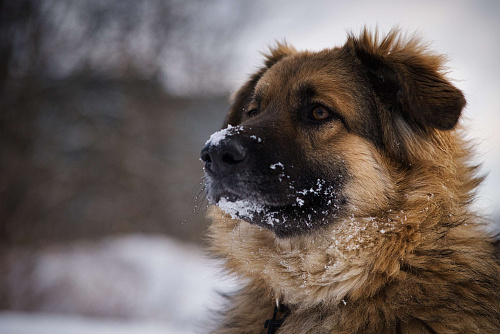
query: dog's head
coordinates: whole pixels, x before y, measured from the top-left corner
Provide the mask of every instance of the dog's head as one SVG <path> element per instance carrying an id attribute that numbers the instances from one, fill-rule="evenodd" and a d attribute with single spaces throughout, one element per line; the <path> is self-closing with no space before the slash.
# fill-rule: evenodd
<path id="1" fill-rule="evenodd" d="M 324 50 L 320 52 L 299 52 L 284 44 L 278 44 L 266 58 L 265 64 L 235 95 L 224 129 L 212 135 L 200 155 L 205 165 L 207 198 L 235 217 L 270 229 L 280 237 L 295 235 L 332 223 L 341 216 L 350 215 L 360 211 L 366 214 L 388 209 L 392 201 L 397 201 L 397 183 L 402 171 L 412 168 L 425 158 L 412 147 L 428 140 L 434 133 L 454 129 L 465 103 L 464 95 L 446 80 L 441 72 L 442 57 L 431 54 L 415 38 L 405 42 L 395 30 L 381 40 L 364 30 L 359 38 L 351 36 L 343 47 Z"/>

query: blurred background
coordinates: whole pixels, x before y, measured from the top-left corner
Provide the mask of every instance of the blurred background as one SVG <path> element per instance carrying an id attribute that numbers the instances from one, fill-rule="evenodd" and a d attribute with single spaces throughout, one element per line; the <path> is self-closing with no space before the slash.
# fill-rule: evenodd
<path id="1" fill-rule="evenodd" d="M 435 51 L 449 55 L 449 76 L 468 98 L 465 123 L 477 144 L 478 158 L 489 177 L 479 192 L 476 208 L 500 222 L 500 66 L 498 62 L 500 49 L 500 1 L 466 1 L 320 1 L 142 0 L 0 0 L 0 333 L 205 333 L 209 327 L 210 311 L 223 302 L 214 291 L 232 291 L 236 283 L 222 279 L 215 263 L 203 254 L 206 203 L 202 193 L 202 163 L 198 160 L 200 151 L 210 134 L 218 130 L 228 109 L 228 98 L 261 63 L 263 52 L 276 41 L 286 41 L 300 49 L 316 50 L 343 44 L 348 31 L 359 32 L 364 25 L 386 32 L 396 25 L 409 32 L 418 31 Z"/>

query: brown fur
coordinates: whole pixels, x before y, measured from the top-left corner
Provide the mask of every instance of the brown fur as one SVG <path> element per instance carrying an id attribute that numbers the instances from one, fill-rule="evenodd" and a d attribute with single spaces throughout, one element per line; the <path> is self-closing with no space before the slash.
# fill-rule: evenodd
<path id="1" fill-rule="evenodd" d="M 462 93 L 445 78 L 442 72 L 443 57 L 432 54 L 415 38 L 406 40 L 395 30 L 382 39 L 366 30 L 358 37 L 350 36 L 345 46 L 318 52 L 301 52 L 280 43 L 267 57 L 265 64 L 236 94 L 225 125 L 243 125 L 245 129 L 262 128 L 268 132 L 271 123 L 282 138 L 287 138 L 285 145 L 272 138 L 263 141 L 263 146 L 276 143 L 278 154 L 300 155 L 300 178 L 321 166 L 321 175 L 343 174 L 338 188 L 342 198 L 337 211 L 321 224 L 307 229 L 300 226 L 286 233 L 242 219 L 234 219 L 216 206 L 211 207 L 211 250 L 216 256 L 226 259 L 227 270 L 242 279 L 243 288 L 231 298 L 231 305 L 215 333 L 265 333 L 264 320 L 271 318 L 276 299 L 291 311 L 277 333 L 500 333 L 500 269 L 491 239 L 482 229 L 483 219 L 473 213 L 470 206 L 476 188 L 481 181 L 470 161 L 470 147 L 463 139 L 457 122 L 465 103 Z M 299 88 L 311 83 L 319 94 L 316 98 L 339 114 L 339 119 L 318 126 L 298 125 L 290 110 L 300 109 Z M 258 111 L 254 117 L 246 113 L 254 108 Z"/>

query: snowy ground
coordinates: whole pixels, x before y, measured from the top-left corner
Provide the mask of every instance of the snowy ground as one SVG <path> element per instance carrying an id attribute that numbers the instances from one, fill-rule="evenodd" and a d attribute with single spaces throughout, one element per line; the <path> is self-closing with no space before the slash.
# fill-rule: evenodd
<path id="1" fill-rule="evenodd" d="M 70 315 L 27 314 L 19 313 L 0 312 L 0 333 L 5 334 L 186 334 L 192 332 L 188 329 L 182 329 L 162 324 L 136 321 L 130 321 L 102 320 Z"/>
<path id="2" fill-rule="evenodd" d="M 163 237 L 134 235 L 93 242 L 83 242 L 40 250 L 36 252 L 16 251 L 8 254 L 6 262 L 6 293 L 13 312 L 0 312 L 0 334 L 81 333 L 165 333 L 205 333 L 209 324 L 212 310 L 220 307 L 223 301 L 216 291 L 230 291 L 236 288 L 233 281 L 223 280 L 218 268 L 218 264 L 204 256 L 201 250 Z"/>

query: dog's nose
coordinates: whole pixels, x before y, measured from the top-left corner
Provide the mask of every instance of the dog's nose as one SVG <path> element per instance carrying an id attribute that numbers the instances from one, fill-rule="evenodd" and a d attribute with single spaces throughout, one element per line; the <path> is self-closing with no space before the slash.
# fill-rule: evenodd
<path id="1" fill-rule="evenodd" d="M 205 164 L 205 169 L 209 172 L 215 173 L 223 176 L 227 174 L 245 161 L 247 156 L 247 151 L 240 141 L 235 138 L 221 141 L 218 145 L 207 144 L 201 151 L 201 159 Z"/>

